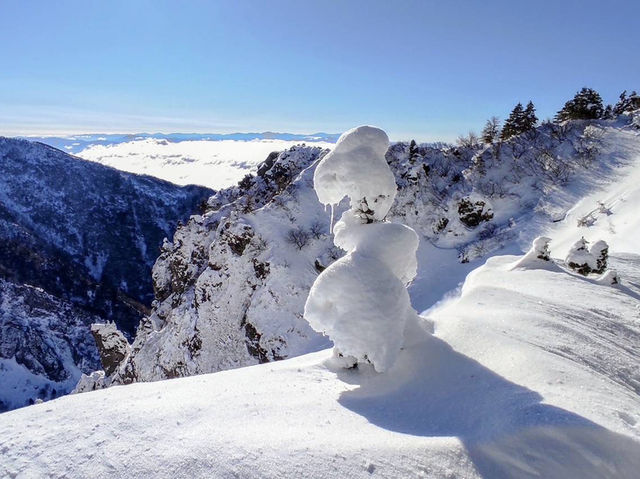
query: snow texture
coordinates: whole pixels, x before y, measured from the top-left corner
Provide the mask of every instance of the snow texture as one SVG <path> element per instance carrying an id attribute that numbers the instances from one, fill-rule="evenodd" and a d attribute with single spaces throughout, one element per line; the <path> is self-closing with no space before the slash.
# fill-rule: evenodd
<path id="1" fill-rule="evenodd" d="M 346 251 L 346 255 L 339 259 L 320 274 L 310 290 L 305 306 L 304 317 L 314 329 L 329 336 L 342 356 L 355 358 L 359 362 L 371 363 L 378 372 L 386 371 L 393 365 L 402 346 L 405 323 L 417 317 L 404 286 L 415 277 L 417 268 L 416 252 L 419 242 L 417 234 L 410 227 L 380 221 L 386 216 L 396 195 L 396 183 L 384 157 L 388 144 L 388 138 L 382 130 L 367 125 L 347 131 L 338 141 L 334 149 L 319 162 L 314 175 L 314 187 L 321 202 L 327 204 L 339 204 L 346 195 L 350 200 L 350 209 L 343 214 L 335 229 L 335 244 Z"/>

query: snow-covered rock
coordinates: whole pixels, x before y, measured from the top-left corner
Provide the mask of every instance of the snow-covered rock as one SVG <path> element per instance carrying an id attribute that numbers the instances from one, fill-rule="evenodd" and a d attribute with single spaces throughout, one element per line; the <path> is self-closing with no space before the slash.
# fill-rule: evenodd
<path id="1" fill-rule="evenodd" d="M 0 412 L 32 404 L 37 399 L 51 399 L 67 393 L 74 388 L 82 373 L 89 373 L 99 368 L 98 353 L 89 329 L 91 324 L 101 318 L 70 302 L 54 296 L 37 287 L 13 283 L 0 278 Z"/>

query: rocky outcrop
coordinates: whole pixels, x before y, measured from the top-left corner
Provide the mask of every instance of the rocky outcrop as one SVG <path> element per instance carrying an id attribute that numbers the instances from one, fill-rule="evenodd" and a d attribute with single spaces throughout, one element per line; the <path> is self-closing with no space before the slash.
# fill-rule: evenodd
<path id="1" fill-rule="evenodd" d="M 114 323 L 108 323 L 104 324 L 96 323 L 91 325 L 91 331 L 97 346 L 100 356 L 100 360 L 103 369 L 106 375 L 111 375 L 116 371 L 118 366 L 130 352 L 130 346 L 123 334 L 117 329 Z"/>
<path id="2" fill-rule="evenodd" d="M 99 321 L 99 317 L 86 311 L 70 302 L 59 299 L 34 286 L 21 285 L 0 279 L 0 384 L 0 401 L 3 405 L 0 411 L 27 405 L 38 399 L 51 399 L 72 390 L 82 373 L 89 373 L 99 367 L 98 354 L 89 330 L 91 322 Z"/>

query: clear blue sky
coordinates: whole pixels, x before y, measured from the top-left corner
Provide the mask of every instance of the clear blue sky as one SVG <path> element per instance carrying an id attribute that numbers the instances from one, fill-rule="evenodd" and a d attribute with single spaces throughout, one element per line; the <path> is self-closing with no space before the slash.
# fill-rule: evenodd
<path id="1" fill-rule="evenodd" d="M 449 140 L 471 129 L 479 130 L 491 114 L 504 118 L 516 102 L 534 100 L 541 118 L 550 117 L 582 86 L 595 87 L 607 102 L 613 102 L 622 89 L 640 89 L 640 1 L 482 1 L 430 0 L 360 1 L 266 0 L 262 1 L 146 0 L 100 1 L 0 0 L 0 134 L 161 131 L 166 132 L 223 132 L 242 131 L 339 132 L 362 123 L 374 124 L 387 129 L 393 139 Z"/>

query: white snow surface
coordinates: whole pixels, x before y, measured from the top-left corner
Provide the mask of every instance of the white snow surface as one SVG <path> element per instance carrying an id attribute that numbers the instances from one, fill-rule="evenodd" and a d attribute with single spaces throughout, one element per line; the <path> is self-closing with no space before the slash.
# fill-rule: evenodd
<path id="1" fill-rule="evenodd" d="M 437 328 L 434 336 L 415 328 L 406 335 L 411 339 L 389 371 L 379 375 L 365 365 L 351 371 L 334 367 L 328 350 L 284 361 L 194 377 L 125 386 L 76 395 L 0 415 L 0 475 L 10 477 L 178 477 L 308 478 L 333 477 L 568 478 L 635 478 L 640 465 L 640 376 L 636 349 L 640 336 L 639 288 L 640 257 L 627 254 L 613 258 L 616 267 L 624 271 L 628 282 L 620 288 L 601 285 L 563 270 L 509 270 L 516 257 L 495 257 L 467 278 L 461 297 L 429 313 Z"/>
<path id="2" fill-rule="evenodd" d="M 231 140 L 223 140 L 215 141 L 201 140 L 174 142 L 163 139 L 148 138 L 110 145 L 93 145 L 76 154 L 82 158 L 129 172 L 154 176 L 180 185 L 195 184 L 219 189 L 234 185 L 246 175 L 255 172 L 256 167 L 272 152 L 284 150 L 302 142 L 273 139 L 269 140 L 262 139 L 249 141 Z M 327 142 L 313 142 L 313 146 L 332 148 L 335 144 Z"/>

